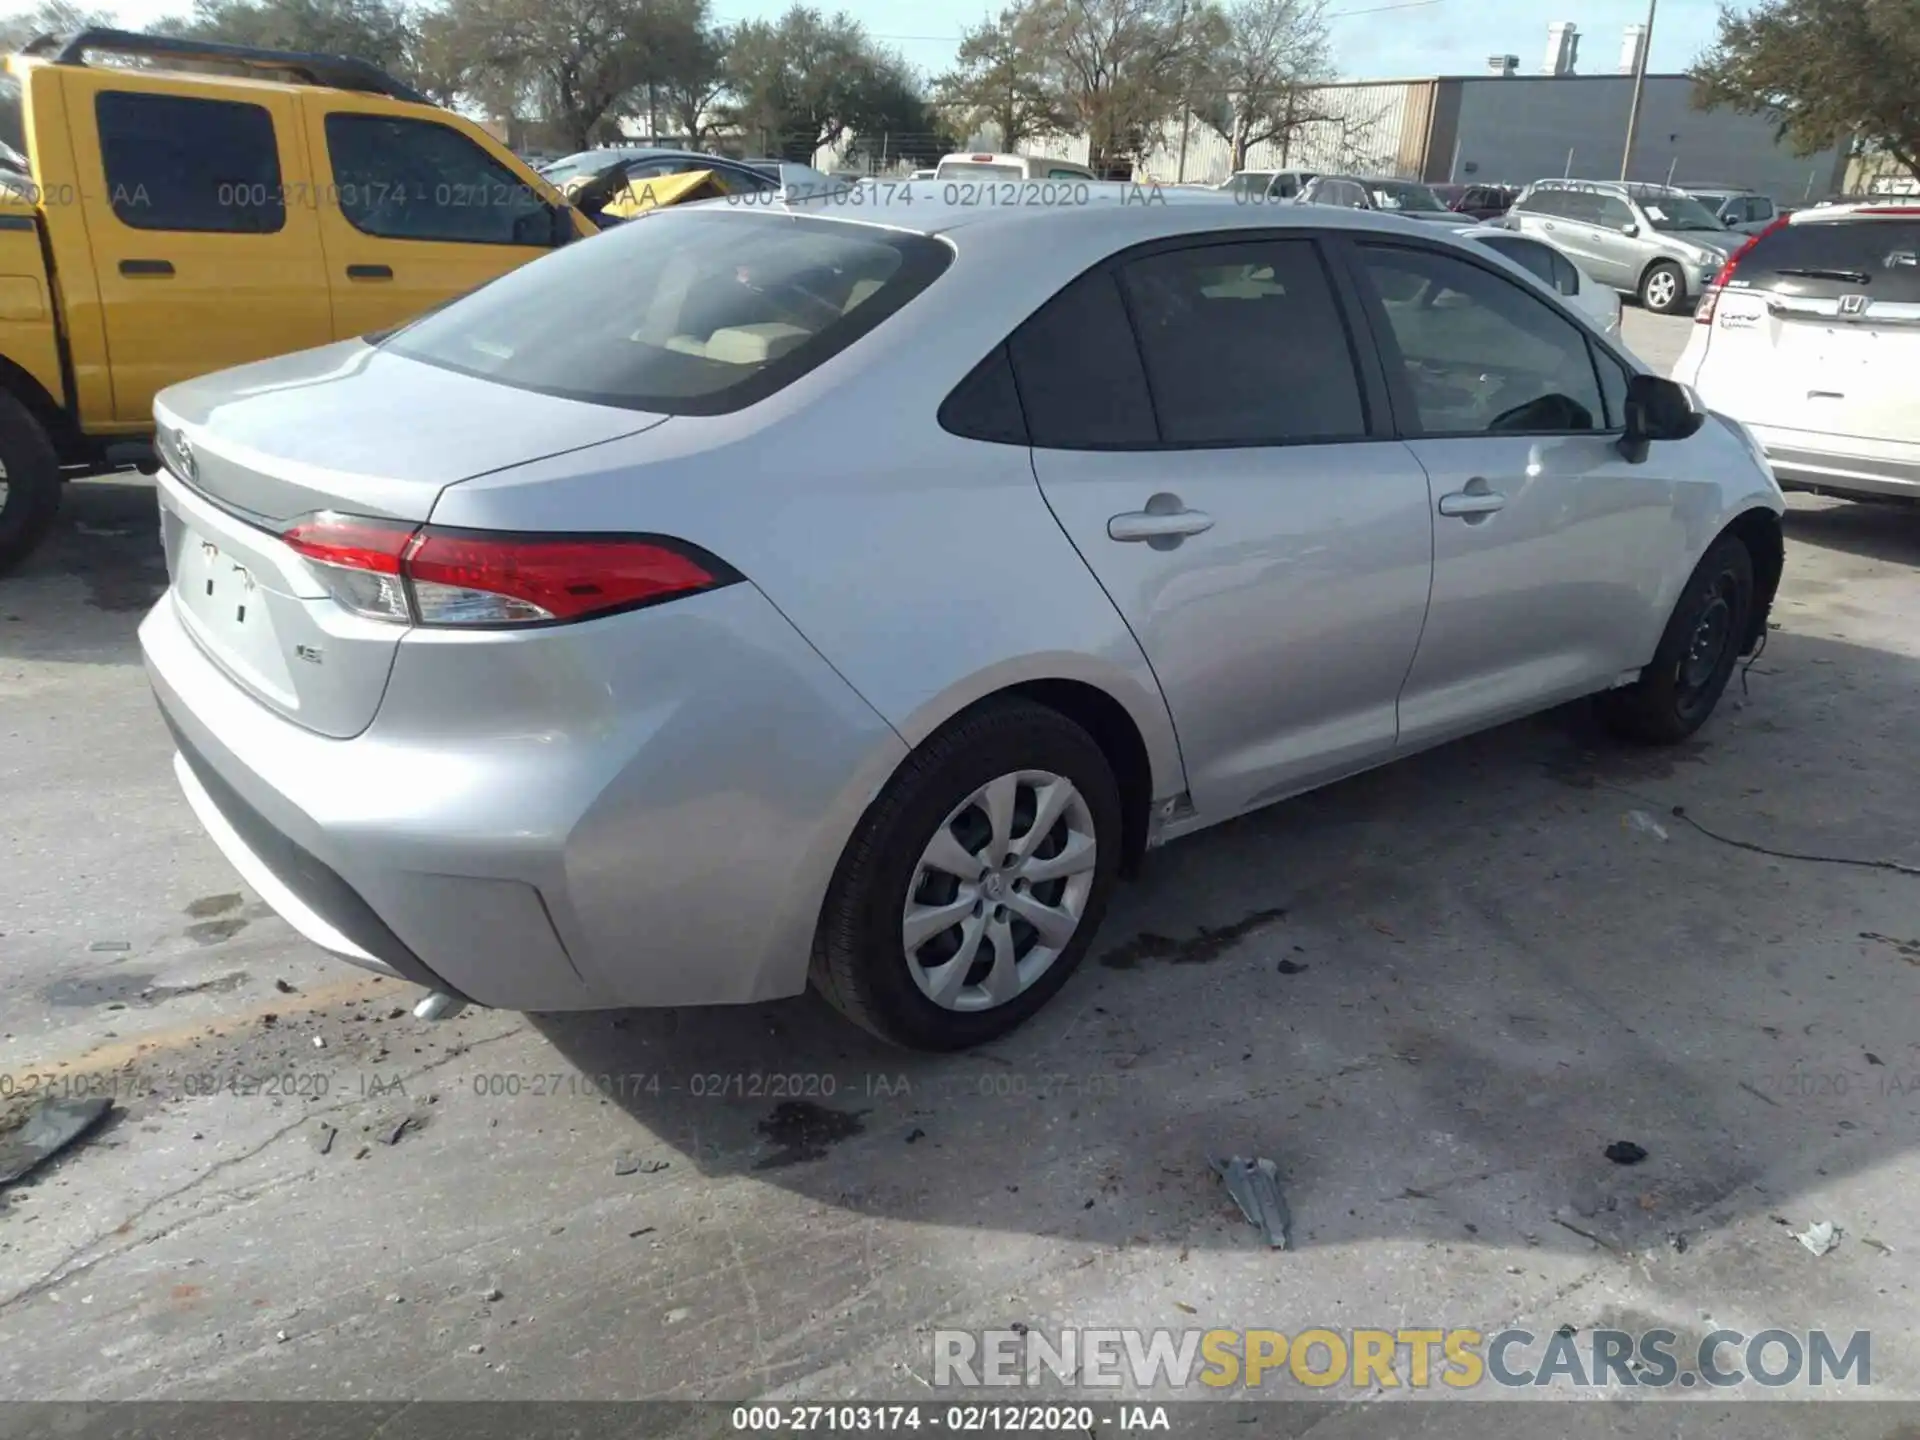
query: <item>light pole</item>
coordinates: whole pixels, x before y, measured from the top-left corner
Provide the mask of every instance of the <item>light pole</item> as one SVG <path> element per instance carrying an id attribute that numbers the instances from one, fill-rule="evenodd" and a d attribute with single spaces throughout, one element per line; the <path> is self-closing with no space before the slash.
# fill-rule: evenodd
<path id="1" fill-rule="evenodd" d="M 1620 181 L 1624 182 L 1628 180 L 1640 116 L 1657 4 L 1657 0 L 1650 0 L 1645 31 L 1642 37 L 1635 75 L 1620 173 Z"/>

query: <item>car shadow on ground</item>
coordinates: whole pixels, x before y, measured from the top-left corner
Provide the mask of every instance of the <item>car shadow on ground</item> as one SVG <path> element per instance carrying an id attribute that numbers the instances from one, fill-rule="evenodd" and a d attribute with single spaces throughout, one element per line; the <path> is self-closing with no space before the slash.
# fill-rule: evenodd
<path id="1" fill-rule="evenodd" d="M 1854 502 L 1795 495 L 1784 520 L 1788 538 L 1815 547 L 1898 564 L 1920 565 L 1920 506 L 1896 502 Z"/>
<path id="2" fill-rule="evenodd" d="M 1811 854 L 1917 861 L 1910 819 L 1920 664 L 1826 639 L 1781 634 L 1699 737 L 1668 751 L 1635 750 L 1604 737 L 1583 704 L 1440 749 L 1166 847 L 1116 899 L 1094 952 L 1055 1002 L 1015 1035 L 971 1055 L 910 1056 L 866 1037 L 812 998 L 738 1009 L 533 1017 L 557 1050 L 587 1075 L 617 1077 L 615 1099 L 645 1128 L 636 1145 L 669 1146 L 706 1176 L 744 1174 L 865 1215 L 1111 1243 L 1248 1244 L 1207 1168 L 1210 1153 L 1264 1155 L 1278 1162 L 1302 1246 L 1408 1234 L 1468 1243 L 1633 1246 L 1748 1210 L 1783 1207 L 1779 1189 L 1906 1150 L 1920 1131 L 1920 1053 L 1896 996 L 1911 996 L 1920 949 L 1910 917 L 1916 879 L 1887 870 L 1783 859 L 1727 841 Z M 1605 1157 L 1616 1140 L 1648 1152 L 1632 1166 Z"/>
<path id="3" fill-rule="evenodd" d="M 0 583 L 0 657 L 50 662 L 139 664 L 136 630 L 140 618 L 166 588 L 166 568 L 159 537 L 157 502 L 151 482 L 132 473 L 69 483 L 50 533 L 34 553 Z"/>

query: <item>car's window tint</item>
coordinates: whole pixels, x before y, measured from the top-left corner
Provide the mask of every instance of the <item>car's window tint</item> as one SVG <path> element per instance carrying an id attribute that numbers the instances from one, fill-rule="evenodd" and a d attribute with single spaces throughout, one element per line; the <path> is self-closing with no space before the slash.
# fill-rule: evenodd
<path id="1" fill-rule="evenodd" d="M 1309 240 L 1279 240 L 1198 247 L 1150 255 L 1123 266 L 1123 283 L 1138 334 L 1163 443 L 1179 445 L 1276 444 L 1364 437 L 1367 426 L 1361 388 L 1345 326 L 1316 246 Z"/>
<path id="2" fill-rule="evenodd" d="M 268 110 L 256 104 L 106 89 L 97 95 L 95 109 L 109 203 L 119 221 L 136 229 L 197 232 L 275 233 L 285 225 L 285 204 L 273 120 Z"/>
<path id="3" fill-rule="evenodd" d="M 474 293 L 394 334 L 384 344 L 398 354 L 516 387 L 597 403 L 672 414 L 718 414 L 740 409 L 781 389 L 861 338 L 934 282 L 951 261 L 949 246 L 929 237 L 837 221 L 730 207 L 655 209 L 590 241 L 561 248 L 533 264 L 514 268 Z"/>
<path id="4" fill-rule="evenodd" d="M 1622 199 L 1616 196 L 1599 196 L 1599 223 L 1607 227 L 1617 229 L 1636 222 L 1631 207 Z"/>
<path id="5" fill-rule="evenodd" d="M 471 140 L 449 126 L 434 121 L 336 111 L 326 116 L 324 129 L 340 210 L 348 222 L 363 233 L 384 238 L 517 245 L 549 245 L 554 225 L 548 204 L 528 185 Z"/>
<path id="6" fill-rule="evenodd" d="M 1581 292 L 1580 273 L 1571 261 L 1557 251 L 1549 251 L 1553 272 L 1552 284 L 1562 294 L 1568 296 L 1578 296 Z"/>
<path id="7" fill-rule="evenodd" d="M 1482 243 L 1517 263 L 1551 286 L 1555 284 L 1554 267 L 1554 252 L 1544 244 L 1516 236 L 1481 236 Z"/>
<path id="8" fill-rule="evenodd" d="M 1007 345 L 1033 445 L 1041 447 L 1078 449 L 1121 448 L 1154 445 L 1158 439 L 1149 392 L 1126 308 L 1112 272 L 1102 267 L 1072 282 L 1022 325 Z"/>
<path id="9" fill-rule="evenodd" d="M 1625 426 L 1625 410 L 1629 373 L 1625 366 L 1596 343 L 1591 345 L 1593 361 L 1599 376 L 1604 405 L 1606 429 L 1623 430 Z"/>
<path id="10" fill-rule="evenodd" d="M 1521 285 L 1461 259 L 1424 250 L 1380 245 L 1361 246 L 1364 264 L 1381 298 L 1423 432 L 1433 435 L 1560 433 L 1604 429 L 1605 413 L 1586 337 L 1579 327 Z"/>
<path id="11" fill-rule="evenodd" d="M 936 417 L 942 428 L 960 437 L 1001 443 L 1028 444 L 1029 436 L 1006 345 L 1002 344 L 980 363 L 944 401 Z"/>

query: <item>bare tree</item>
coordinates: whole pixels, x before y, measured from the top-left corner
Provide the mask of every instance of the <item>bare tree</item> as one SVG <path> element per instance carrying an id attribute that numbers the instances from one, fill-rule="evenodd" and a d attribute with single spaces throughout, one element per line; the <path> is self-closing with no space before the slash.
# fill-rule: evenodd
<path id="1" fill-rule="evenodd" d="M 955 57 L 955 67 L 933 82 L 938 105 L 954 125 L 969 134 L 988 125 L 998 132 L 1003 150 L 1016 153 L 1026 139 L 1062 132 L 1071 124 L 1045 47 L 1045 20 L 1030 1 L 1005 7 L 998 16 L 964 32 Z"/>
<path id="2" fill-rule="evenodd" d="M 1035 0 L 1035 33 L 1070 122 L 1089 137 L 1089 165 L 1098 173 L 1107 173 L 1143 156 L 1155 142 L 1162 126 L 1177 112 L 1194 83 L 1196 64 L 1209 41 L 1210 13 L 1185 0 Z"/>
<path id="3" fill-rule="evenodd" d="M 110 13 L 89 9 L 61 0 L 44 0 L 41 4 L 20 14 L 0 18 L 0 53 L 10 53 L 42 35 L 68 35 L 87 28 L 113 24 Z"/>
<path id="4" fill-rule="evenodd" d="M 1287 139 L 1321 118 L 1311 100 L 1311 88 L 1329 78 L 1331 51 L 1324 0 L 1232 0 L 1215 13 L 1217 43 L 1203 61 L 1193 109 L 1196 116 L 1230 143 L 1233 170 L 1244 170 L 1252 146 Z"/>

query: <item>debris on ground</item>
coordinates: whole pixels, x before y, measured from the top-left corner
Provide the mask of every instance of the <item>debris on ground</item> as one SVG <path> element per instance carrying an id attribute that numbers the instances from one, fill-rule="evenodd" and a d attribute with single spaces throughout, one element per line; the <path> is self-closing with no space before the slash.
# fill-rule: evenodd
<path id="1" fill-rule="evenodd" d="M 628 1154 L 623 1154 L 616 1159 L 614 1166 L 615 1176 L 628 1176 L 636 1174 L 655 1174 L 669 1168 L 670 1162 L 656 1159 L 644 1159 Z"/>
<path id="2" fill-rule="evenodd" d="M 1615 1141 L 1608 1145 L 1603 1153 L 1608 1160 L 1616 1164 L 1627 1166 L 1639 1164 L 1648 1157 L 1648 1151 L 1638 1144 L 1628 1141 Z"/>
<path id="3" fill-rule="evenodd" d="M 92 942 L 88 948 L 91 953 L 118 953 L 127 952 L 132 949 L 131 943 L 123 940 L 104 940 Z"/>
<path id="4" fill-rule="evenodd" d="M 1685 1234 L 1678 1232 L 1669 1232 L 1667 1239 L 1670 1248 L 1676 1253 L 1685 1254 L 1689 1247 L 1689 1241 Z"/>
<path id="5" fill-rule="evenodd" d="M 0 1186 L 8 1185 L 24 1177 L 92 1129 L 111 1110 L 111 1099 L 103 1097 L 45 1099 L 29 1113 L 23 1122 L 0 1137 Z"/>
<path id="6" fill-rule="evenodd" d="M 297 993 L 296 988 L 284 979 L 276 979 L 274 983 L 276 989 L 279 993 L 288 994 Z"/>
<path id="7" fill-rule="evenodd" d="M 313 1048 L 322 1049 L 326 1047 L 326 1041 L 324 1037 L 316 1034 L 312 1039 Z"/>
<path id="8" fill-rule="evenodd" d="M 915 1143 L 921 1139 L 925 1138 L 926 1132 L 918 1127 L 914 1127 L 905 1137 L 905 1143 L 910 1144 Z"/>
<path id="9" fill-rule="evenodd" d="M 1832 1223 L 1823 1221 L 1810 1224 L 1805 1231 L 1795 1233 L 1794 1238 L 1816 1258 L 1828 1253 L 1838 1243 L 1841 1233 Z"/>
<path id="10" fill-rule="evenodd" d="M 317 1152 L 323 1156 L 329 1154 L 338 1134 L 338 1128 L 325 1122 L 319 1122 L 313 1135 L 313 1144 Z"/>
<path id="11" fill-rule="evenodd" d="M 1289 958 L 1283 958 L 1277 964 L 1276 968 L 1279 974 L 1290 976 L 1305 972 L 1309 968 L 1307 964 L 1295 961 Z"/>
<path id="12" fill-rule="evenodd" d="M 482 1303 L 496 1303 L 504 1298 L 504 1292 L 497 1286 L 490 1286 L 482 1292 L 481 1297 Z"/>
<path id="13" fill-rule="evenodd" d="M 1890 1256 L 1894 1253 L 1892 1247 L 1884 1242 L 1872 1237 L 1863 1237 L 1862 1243 L 1883 1254 Z"/>
<path id="14" fill-rule="evenodd" d="M 1291 1217 L 1279 1187 L 1277 1166 L 1270 1159 L 1233 1156 L 1225 1159 L 1210 1157 L 1209 1162 L 1248 1222 L 1263 1231 L 1271 1248 L 1290 1249 Z"/>
<path id="15" fill-rule="evenodd" d="M 1663 842 L 1669 839 L 1668 831 L 1646 811 L 1640 810 L 1627 811 L 1623 818 L 1623 825 L 1629 830 L 1652 835 Z"/>

